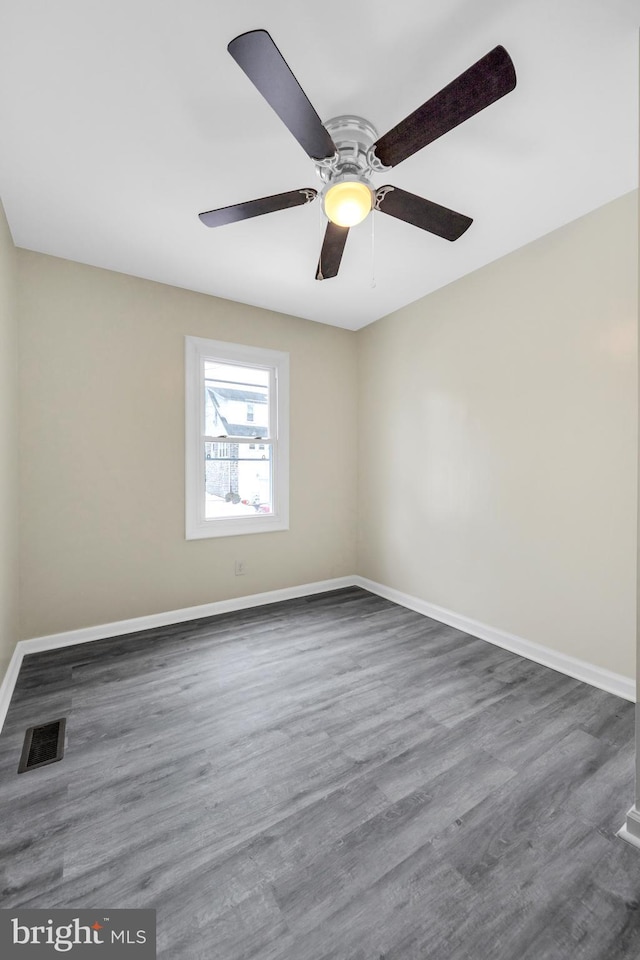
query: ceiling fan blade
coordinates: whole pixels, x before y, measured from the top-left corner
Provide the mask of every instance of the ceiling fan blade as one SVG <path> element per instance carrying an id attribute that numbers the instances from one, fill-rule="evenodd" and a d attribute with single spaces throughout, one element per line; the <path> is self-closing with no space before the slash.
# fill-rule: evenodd
<path id="1" fill-rule="evenodd" d="M 375 145 L 376 156 L 386 167 L 393 167 L 514 89 L 516 82 L 516 75 L 513 63 L 505 48 L 499 45 L 492 50 L 420 107 L 380 138 Z"/>
<path id="2" fill-rule="evenodd" d="M 456 241 L 469 227 L 474 220 L 464 215 L 396 187 L 382 186 L 376 192 L 374 208 L 383 212 L 450 241 Z"/>
<path id="3" fill-rule="evenodd" d="M 317 191 L 313 189 L 300 189 L 228 206 L 199 214 L 200 219 L 207 227 L 215 227 L 297 206 L 313 201 L 317 195 Z"/>
<path id="4" fill-rule="evenodd" d="M 335 277 L 338 273 L 345 245 L 349 231 L 349 227 L 341 227 L 329 221 L 326 229 L 315 279 L 323 280 Z"/>
<path id="5" fill-rule="evenodd" d="M 336 146 L 285 60 L 268 32 L 261 29 L 241 34 L 228 44 L 228 51 L 277 114 L 310 157 L 318 160 L 332 157 L 336 152 Z"/>

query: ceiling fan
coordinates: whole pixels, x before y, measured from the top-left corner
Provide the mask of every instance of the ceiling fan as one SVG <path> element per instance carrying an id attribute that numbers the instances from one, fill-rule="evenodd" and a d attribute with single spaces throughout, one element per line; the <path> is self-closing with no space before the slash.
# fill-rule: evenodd
<path id="1" fill-rule="evenodd" d="M 380 138 L 371 123 L 361 117 L 341 115 L 323 124 L 267 30 L 258 29 L 239 35 L 228 44 L 228 51 L 314 162 L 317 174 L 324 185 L 321 191 L 323 209 L 328 221 L 316 274 L 317 281 L 337 276 L 349 228 L 364 220 L 372 210 L 377 210 L 451 241 L 458 239 L 472 223 L 471 218 L 391 185 L 372 187 L 371 176 L 387 171 L 514 89 L 517 81 L 514 66 L 504 46 L 497 46 Z M 311 202 L 318 196 L 318 189 L 304 188 L 200 213 L 200 220 L 210 228 Z"/>

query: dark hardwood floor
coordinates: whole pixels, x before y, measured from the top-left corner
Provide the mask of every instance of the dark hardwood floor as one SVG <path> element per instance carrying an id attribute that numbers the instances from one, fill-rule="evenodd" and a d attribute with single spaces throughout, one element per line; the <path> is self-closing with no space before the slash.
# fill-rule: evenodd
<path id="1" fill-rule="evenodd" d="M 614 837 L 633 798 L 633 705 L 355 588 L 25 657 L 0 743 L 1 907 L 156 907 L 158 922 L 158 956 L 166 960 L 634 960 L 640 956 L 640 852 Z M 63 761 L 17 776 L 25 728 L 66 715 L 67 747 Z"/>

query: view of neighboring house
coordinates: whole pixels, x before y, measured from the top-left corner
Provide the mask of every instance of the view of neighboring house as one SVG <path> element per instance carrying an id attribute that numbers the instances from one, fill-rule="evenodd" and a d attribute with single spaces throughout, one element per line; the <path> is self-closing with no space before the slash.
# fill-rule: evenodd
<path id="1" fill-rule="evenodd" d="M 271 471 L 270 444 L 264 441 L 269 432 L 269 378 L 268 371 L 212 362 L 205 364 L 205 467 L 207 502 L 206 517 L 243 515 L 247 513 L 271 512 Z"/>

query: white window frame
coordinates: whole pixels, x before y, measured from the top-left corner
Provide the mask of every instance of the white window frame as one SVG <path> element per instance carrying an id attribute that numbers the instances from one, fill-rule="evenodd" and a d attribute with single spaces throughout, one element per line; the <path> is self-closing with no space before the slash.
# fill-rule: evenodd
<path id="1" fill-rule="evenodd" d="M 186 385 L 185 409 L 186 469 L 186 540 L 289 530 L 289 353 L 227 342 L 187 336 L 185 340 L 185 363 Z M 268 369 L 270 376 L 269 402 L 271 435 L 266 440 L 272 451 L 272 513 L 240 517 L 205 518 L 205 443 L 207 438 L 205 433 L 204 374 L 206 360 Z"/>

